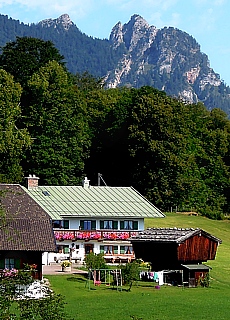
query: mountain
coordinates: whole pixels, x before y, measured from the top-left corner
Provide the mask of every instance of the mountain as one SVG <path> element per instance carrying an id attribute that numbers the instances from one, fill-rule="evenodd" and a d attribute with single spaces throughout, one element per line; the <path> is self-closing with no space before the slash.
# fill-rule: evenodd
<path id="1" fill-rule="evenodd" d="M 202 101 L 206 106 L 210 110 L 216 107 L 223 109 L 229 116 L 230 108 L 230 88 L 221 81 L 219 76 L 210 66 L 208 56 L 200 51 L 200 46 L 192 36 L 178 29 L 172 27 L 160 29 L 149 25 L 143 18 L 138 15 L 133 15 L 128 23 L 123 25 L 120 22 L 115 25 L 110 35 L 110 44 L 116 50 L 121 46 L 125 48 L 124 53 L 115 69 L 111 70 L 107 73 L 106 79 L 108 87 L 116 87 L 120 85 L 128 85 L 132 87 L 140 87 L 144 85 L 150 85 L 160 90 L 164 90 L 169 95 L 178 97 L 190 103 Z"/>
<path id="2" fill-rule="evenodd" d="M 219 75 L 210 67 L 208 56 L 200 51 L 200 46 L 194 38 L 184 31 L 171 27 L 167 27 L 160 29 L 150 25 L 139 15 L 133 15 L 128 23 L 123 25 L 119 22 L 113 27 L 109 39 L 99 39 L 88 36 L 79 30 L 71 20 L 68 14 L 64 14 L 56 19 L 47 19 L 35 24 L 28 25 L 0 14 L 0 46 L 4 46 L 7 42 L 16 40 L 16 36 L 24 36 L 35 37 L 45 40 L 51 40 L 65 58 L 68 70 L 72 73 L 82 73 L 86 71 L 96 77 L 103 77 L 107 88 L 114 88 L 120 86 L 127 86 L 136 88 L 148 85 L 164 91 L 169 95 L 178 97 L 190 103 L 203 102 L 208 109 L 221 108 L 230 118 L 230 88 L 221 80 Z"/>

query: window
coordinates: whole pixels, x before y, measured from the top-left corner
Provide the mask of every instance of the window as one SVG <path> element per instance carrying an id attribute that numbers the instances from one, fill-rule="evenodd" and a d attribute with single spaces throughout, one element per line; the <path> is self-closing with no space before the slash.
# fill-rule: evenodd
<path id="1" fill-rule="evenodd" d="M 118 221 L 108 220 L 101 220 L 100 223 L 100 229 L 118 229 Z"/>
<path id="2" fill-rule="evenodd" d="M 11 258 L 6 258 L 5 261 L 5 268 L 10 270 L 14 268 L 15 268 L 15 259 Z"/>
<path id="3" fill-rule="evenodd" d="M 96 230 L 96 220 L 80 220 L 80 226 L 81 230 Z"/>
<path id="4" fill-rule="evenodd" d="M 67 245 L 59 245 L 57 246 L 58 252 L 59 253 L 68 254 L 69 252 L 69 246 Z"/>
<path id="5" fill-rule="evenodd" d="M 132 254 L 133 253 L 133 249 L 132 246 L 120 246 L 120 254 Z"/>
<path id="6" fill-rule="evenodd" d="M 21 267 L 20 263 L 21 263 L 20 259 L 8 258 L 4 258 L 6 259 L 0 259 L 0 269 L 7 269 L 11 270 L 13 268 L 20 269 Z"/>
<path id="7" fill-rule="evenodd" d="M 138 221 L 126 220 L 122 221 L 120 223 L 120 229 L 123 230 L 138 230 Z"/>
<path id="8" fill-rule="evenodd" d="M 100 246 L 100 253 L 107 254 L 118 254 L 118 246 L 106 245 L 102 246 Z"/>
<path id="9" fill-rule="evenodd" d="M 42 193 L 46 196 L 50 196 L 50 194 L 47 190 L 43 190 Z"/>
<path id="10" fill-rule="evenodd" d="M 52 222 L 53 228 L 65 229 L 69 229 L 69 220 L 53 220 Z"/>

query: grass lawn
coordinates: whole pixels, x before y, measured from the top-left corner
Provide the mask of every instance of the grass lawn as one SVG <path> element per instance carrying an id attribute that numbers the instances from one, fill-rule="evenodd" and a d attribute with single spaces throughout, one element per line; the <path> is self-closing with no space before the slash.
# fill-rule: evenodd
<path id="1" fill-rule="evenodd" d="M 207 262 L 207 264 L 213 268 L 210 272 L 211 280 L 210 288 L 188 288 L 163 286 L 159 289 L 155 289 L 154 283 L 146 282 L 139 282 L 133 286 L 131 292 L 127 292 L 124 286 L 122 291 L 118 291 L 108 286 L 102 285 L 99 287 L 94 287 L 91 283 L 90 290 L 86 283 L 86 279 L 80 275 L 46 276 L 50 281 L 55 292 L 60 293 L 65 297 L 66 303 L 66 309 L 71 319 L 82 320 L 113 320 L 117 319 L 122 320 L 130 319 L 139 320 L 162 320 L 166 319 L 189 320 L 199 319 L 216 320 L 220 319 L 222 320 L 230 318 L 230 271 L 229 263 L 230 255 L 230 242 L 229 238 L 230 230 L 230 221 L 215 221 L 197 216 L 186 216 L 181 214 L 169 213 L 165 219 L 146 219 L 145 223 L 145 227 L 199 227 L 221 239 L 224 242 L 218 247 L 216 260 Z"/>

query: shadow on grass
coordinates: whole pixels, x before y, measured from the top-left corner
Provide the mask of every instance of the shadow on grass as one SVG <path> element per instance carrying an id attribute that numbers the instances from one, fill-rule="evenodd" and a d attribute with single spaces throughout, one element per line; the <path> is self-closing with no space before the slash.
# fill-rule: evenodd
<path id="1" fill-rule="evenodd" d="M 74 275 L 70 276 L 65 280 L 72 282 L 85 283 L 85 287 L 89 287 L 89 290 L 96 290 L 100 288 L 101 289 L 111 291 L 120 291 L 129 292 L 131 291 L 130 288 L 124 287 L 126 286 L 118 287 L 116 285 L 110 284 L 110 285 L 103 283 L 99 286 L 94 286 L 92 279 L 90 285 L 88 285 L 88 275 L 80 274 L 82 275 Z M 133 284 L 133 288 L 150 288 L 154 289 L 156 284 L 155 282 L 135 282 L 137 283 Z"/>
<path id="2" fill-rule="evenodd" d="M 87 279 L 87 277 L 81 276 L 70 276 L 72 277 L 68 277 L 67 280 L 67 281 L 78 282 L 85 282 Z"/>

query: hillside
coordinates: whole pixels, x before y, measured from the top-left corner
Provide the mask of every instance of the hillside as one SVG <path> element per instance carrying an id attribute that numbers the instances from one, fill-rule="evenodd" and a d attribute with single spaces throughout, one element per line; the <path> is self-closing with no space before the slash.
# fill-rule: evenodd
<path id="1" fill-rule="evenodd" d="M 172 27 L 160 29 L 149 25 L 140 15 L 133 15 L 128 23 L 122 25 L 119 21 L 112 30 L 109 39 L 99 39 L 88 36 L 82 32 L 78 28 L 71 20 L 68 14 L 64 14 L 56 19 L 47 19 L 35 24 L 28 25 L 0 14 L 0 46 L 4 46 L 7 42 L 15 40 L 16 36 L 21 37 L 25 36 L 38 38 L 52 41 L 56 47 L 65 58 L 68 70 L 73 74 L 87 72 L 94 76 L 104 78 L 107 87 L 112 88 L 123 86 L 138 88 L 148 85 L 164 91 L 169 95 L 178 97 L 190 103 L 203 102 L 208 109 L 219 108 L 223 110 L 230 116 L 230 89 L 220 78 L 219 74 L 210 68 L 208 56 L 200 51 L 200 46 L 195 39 L 185 32 Z"/>

